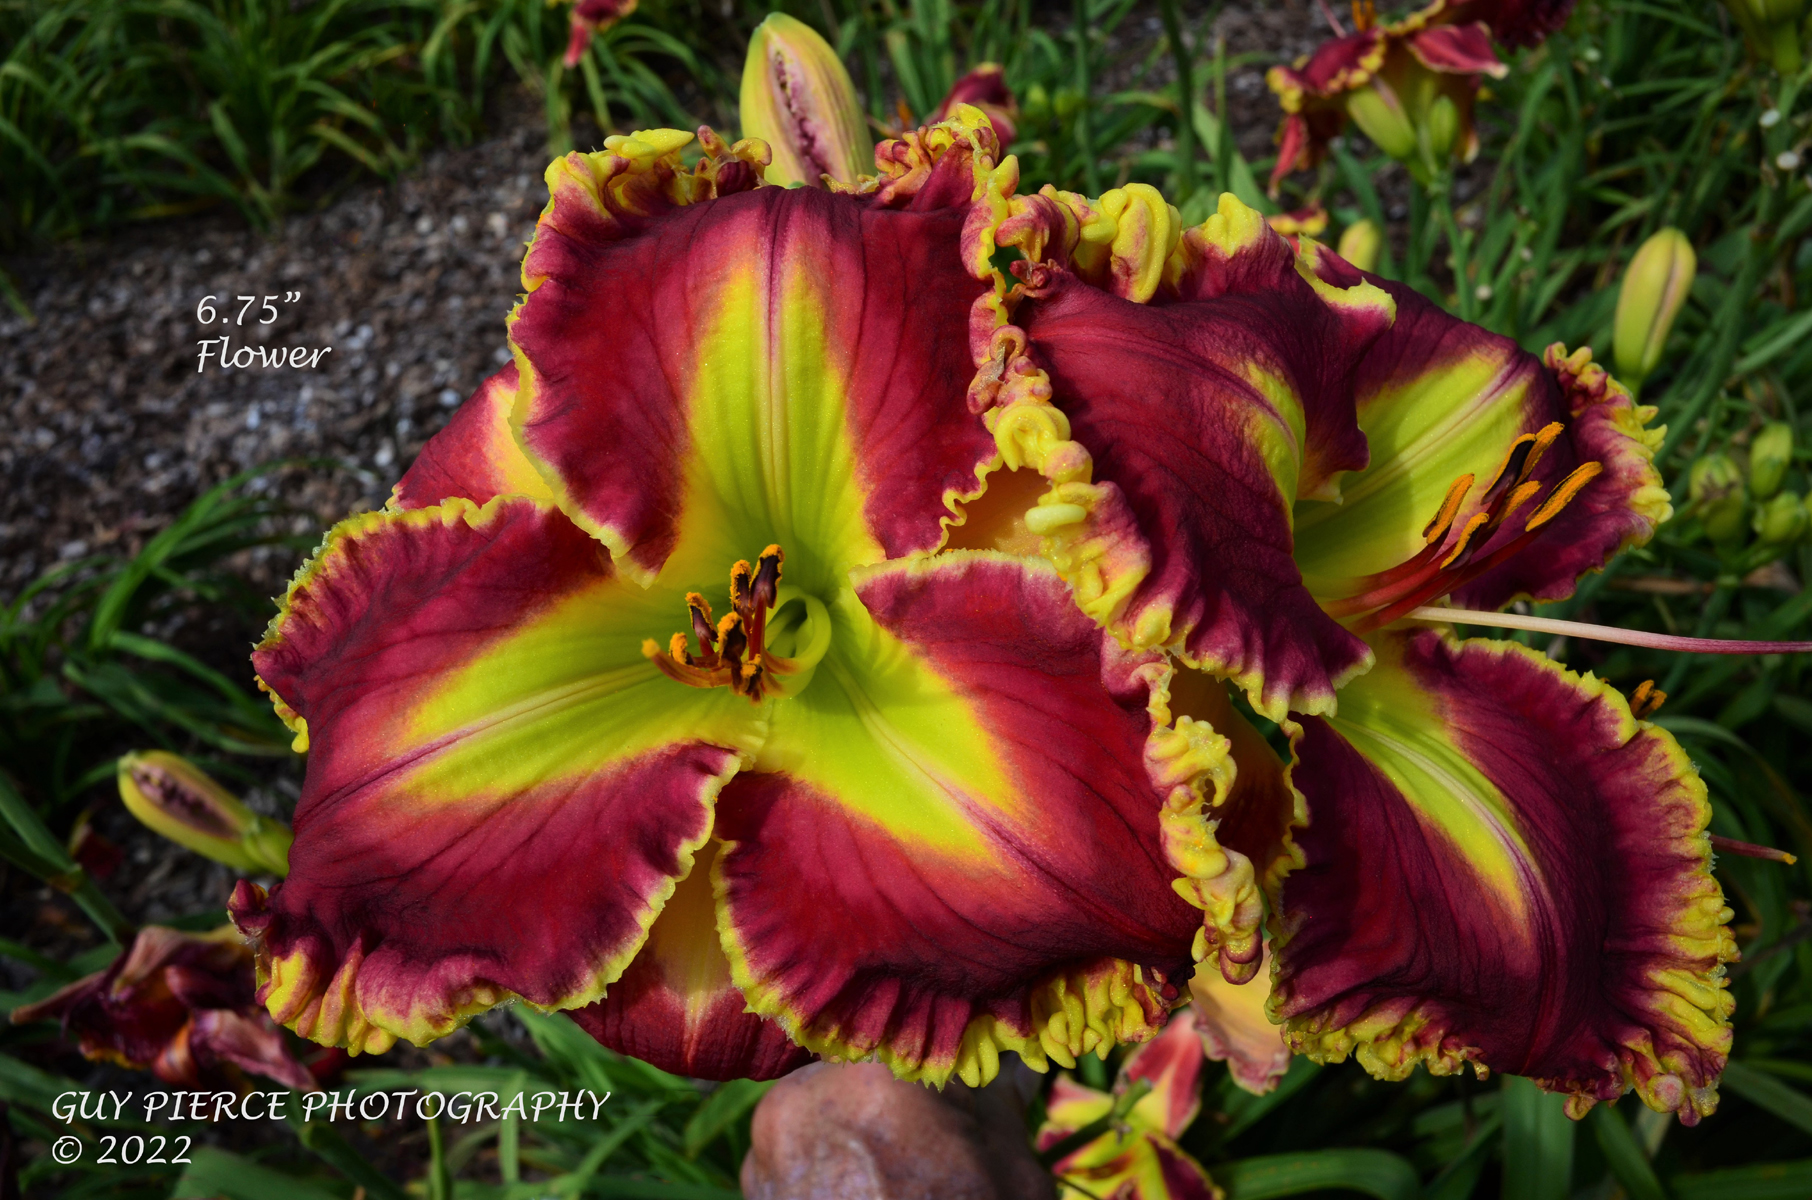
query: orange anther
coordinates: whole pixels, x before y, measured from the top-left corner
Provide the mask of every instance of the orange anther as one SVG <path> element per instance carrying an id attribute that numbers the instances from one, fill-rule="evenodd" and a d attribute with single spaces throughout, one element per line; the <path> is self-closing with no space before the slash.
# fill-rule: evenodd
<path id="1" fill-rule="evenodd" d="M 1524 529 L 1532 531 L 1547 523 L 1560 513 L 1582 489 L 1603 471 L 1602 463 L 1592 462 L 1580 466 L 1558 485 L 1532 516 Z"/>
<path id="2" fill-rule="evenodd" d="M 1474 475 L 1464 473 L 1451 484 L 1437 513 L 1422 532 L 1425 542 L 1431 544 L 1445 536 L 1474 482 Z"/>

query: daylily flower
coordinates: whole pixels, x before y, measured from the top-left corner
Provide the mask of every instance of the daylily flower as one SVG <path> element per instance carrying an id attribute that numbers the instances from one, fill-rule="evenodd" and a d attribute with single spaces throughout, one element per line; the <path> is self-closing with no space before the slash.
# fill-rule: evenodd
<path id="1" fill-rule="evenodd" d="M 563 61 L 568 69 L 577 65 L 589 46 L 592 37 L 635 11 L 639 0 L 575 0 L 572 9 L 569 42 Z M 549 0 L 551 4 L 560 0 Z"/>
<path id="2" fill-rule="evenodd" d="M 1313 167 L 1325 157 L 1329 143 L 1350 118 L 1380 150 L 1406 164 L 1424 183 L 1439 173 L 1450 160 L 1469 161 L 1478 153 L 1478 138 L 1472 122 L 1472 106 L 1483 76 L 1501 77 L 1508 71 L 1491 47 L 1490 30 L 1474 6 L 1435 0 L 1427 6 L 1394 23 L 1377 25 L 1369 7 L 1354 9 L 1361 22 L 1357 31 L 1330 39 L 1292 66 L 1273 66 L 1265 76 L 1286 114 L 1278 132 L 1279 154 L 1269 182 L 1272 195 L 1290 171 Z"/>
<path id="3" fill-rule="evenodd" d="M 1060 1186 L 1059 1200 L 1089 1200 L 1107 1196 L 1119 1200 L 1218 1200 L 1222 1194 L 1201 1165 L 1174 1141 L 1200 1112 L 1200 1073 L 1203 1056 L 1193 1011 L 1186 1008 L 1175 1017 L 1158 1038 L 1132 1052 L 1121 1066 L 1111 1095 L 1079 1084 L 1065 1073 L 1055 1080 L 1047 1104 L 1047 1119 L 1037 1138 L 1040 1151 L 1050 1151 L 1071 1136 L 1105 1118 L 1114 1118 L 1106 1131 L 1060 1158 L 1052 1167 Z M 1150 1089 L 1127 1106 L 1133 1087 L 1142 1084 Z"/>
<path id="4" fill-rule="evenodd" d="M 299 1090 L 314 1089 L 313 1077 L 287 1050 L 282 1035 L 255 1001 L 251 951 L 230 925 L 202 935 L 156 926 L 145 926 L 108 968 L 70 984 L 41 1002 L 15 1009 L 10 1018 L 15 1025 L 43 1019 L 58 1019 L 88 1058 L 151 1071 L 167 1083 L 201 1087 L 227 1078 L 228 1067 L 266 1077 Z"/>
<path id="5" fill-rule="evenodd" d="M 1474 1068 L 1522 1073 L 1567 1096 L 1572 1113 L 1630 1091 L 1689 1122 L 1710 1111 L 1730 1038 L 1723 964 L 1736 954 L 1720 889 L 1711 875 L 1706 790 L 1681 747 L 1608 686 L 1511 642 L 1457 639 L 1421 623 L 1439 598 L 1488 614 L 1518 597 L 1558 600 L 1621 549 L 1645 541 L 1672 510 L 1651 462 L 1662 431 L 1584 351 L 1535 357 L 1304 240 L 1298 253 L 1238 202 L 1181 236 L 1154 205 L 1102 232 L 1100 205 L 1051 191 L 1000 200 L 994 241 L 1021 249 L 1008 322 L 994 332 L 997 390 L 978 396 L 1008 460 L 1050 485 L 1022 520 L 1090 613 L 1131 649 L 1159 648 L 1224 681 L 1292 739 L 1287 768 L 1206 675 L 1179 672 L 1170 703 L 1229 737 L 1235 784 L 1211 810 L 1222 852 L 1249 863 L 1270 894 L 1276 963 L 1269 1005 L 1294 1050 L 1328 1062 L 1352 1055 L 1382 1078 Z M 1293 303 L 1291 353 L 1266 340 Z M 1330 316 L 1318 327 L 1298 300 L 1313 288 Z M 1122 246 L 1124 253 L 1081 252 L 1089 235 Z M 1225 332 L 1202 332 L 1217 312 Z"/>
<path id="6" fill-rule="evenodd" d="M 939 549 L 1002 457 L 969 400 L 1000 304 L 971 198 L 1011 186 L 985 113 L 963 106 L 953 120 L 880 147 L 881 175 L 854 193 L 758 186 L 766 148 L 702 135 L 698 167 L 680 165 L 687 133 L 650 131 L 556 161 L 509 329 L 515 362 L 482 387 L 400 481 L 390 507 L 341 522 L 295 578 L 253 662 L 310 755 L 287 879 L 267 895 L 243 882 L 231 912 L 257 944 L 261 995 L 277 1019 L 312 1039 L 365 1052 L 431 1039 L 510 998 L 575 1016 L 607 1044 L 692 1076 L 776 1075 L 813 1054 L 881 1060 L 907 1079 L 986 1081 L 1007 1049 L 1037 1066 L 1156 1034 L 1200 959 L 1256 969 L 1257 888 L 1215 844 L 1203 808 L 1224 781 L 1227 741 L 1168 712 L 1169 662 L 1160 650 L 1127 651 L 1081 614 L 1054 568 L 1034 558 Z"/>

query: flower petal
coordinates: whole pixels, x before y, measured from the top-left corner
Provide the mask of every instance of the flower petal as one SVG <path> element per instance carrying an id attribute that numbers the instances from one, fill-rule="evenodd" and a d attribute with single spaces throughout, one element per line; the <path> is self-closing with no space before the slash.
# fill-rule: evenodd
<path id="1" fill-rule="evenodd" d="M 1456 534 L 1486 508 L 1487 492 L 1516 444 L 1557 421 L 1566 427 L 1532 467 L 1537 496 L 1473 551 L 1480 562 L 1522 535 L 1540 500 L 1583 464 L 1597 462 L 1603 469 L 1533 539 L 1451 593 L 1465 607 L 1494 609 L 1522 594 L 1546 601 L 1569 596 L 1579 575 L 1599 568 L 1621 549 L 1645 542 L 1672 511 L 1651 460 L 1664 431 L 1645 428 L 1655 409 L 1640 406 L 1583 351 L 1569 357 L 1552 349 L 1546 365 L 1510 340 L 1459 320 L 1405 286 L 1360 273 L 1323 247 L 1311 247 L 1317 272 L 1336 285 L 1369 279 L 1392 294 L 1399 308 L 1396 323 L 1368 352 L 1354 383 L 1360 425 L 1371 446 L 1371 464 L 1343 482 L 1341 504 L 1302 503 L 1295 509 L 1296 557 L 1311 592 L 1328 601 L 1365 592 L 1368 578 L 1405 562 L 1424 549 L 1424 532 L 1454 481 L 1470 475 L 1474 483 L 1450 525 Z"/>
<path id="2" fill-rule="evenodd" d="M 1706 792 L 1689 760 L 1669 733 L 1635 720 L 1618 692 L 1515 643 L 1454 640 L 1427 629 L 1377 638 L 1378 666 L 1345 689 L 1337 718 L 1306 720 L 1294 778 L 1309 800 L 1310 824 L 1295 836 L 1308 863 L 1283 882 L 1272 1006 L 1295 1049 L 1327 1062 L 1353 1053 L 1376 1076 L 1401 1079 L 1419 1062 L 1447 1074 L 1466 1064 L 1528 1076 L 1569 1095 L 1573 1114 L 1634 1087 L 1649 1105 L 1691 1122 L 1712 1110 L 1730 1036 L 1723 964 L 1736 956 L 1720 888 L 1711 875 Z"/>
<path id="3" fill-rule="evenodd" d="M 1015 1050 L 1035 1066 L 1157 1033 L 1194 959 L 1219 951 L 1225 968 L 1256 967 L 1258 905 L 1249 863 L 1216 847 L 1203 805 L 1224 793 L 1225 741 L 1192 721 L 1170 726 L 1162 655 L 1122 652 L 1078 612 L 1059 578 L 1039 560 L 963 551 L 860 571 L 856 593 L 832 608 L 841 629 L 833 648 L 809 689 L 784 703 L 755 768 L 723 793 L 718 825 L 727 848 L 717 867 L 721 922 L 735 977 L 756 1011 L 778 1018 L 795 1040 L 825 1055 L 878 1058 L 907 1079 L 982 1081 L 994 1075 L 1000 1050 Z"/>
<path id="4" fill-rule="evenodd" d="M 1169 1137 L 1136 1123 L 1104 1134 L 1060 1159 L 1051 1168 L 1060 1185 L 1059 1200 L 1088 1200 L 1104 1196 L 1121 1200 L 1221 1200 L 1223 1193 L 1215 1187 L 1205 1170 Z M 1054 1083 L 1047 1104 L 1047 1120 L 1037 1136 L 1040 1150 L 1047 1150 L 1070 1134 L 1112 1112 L 1113 1097 L 1082 1086 L 1063 1074 Z M 1199 1062 L 1200 1053 L 1190 1037 L 1190 1049 Z"/>
<path id="5" fill-rule="evenodd" d="M 1207 1059 L 1227 1062 L 1233 1083 L 1254 1095 L 1263 1095 L 1273 1090 L 1287 1072 L 1292 1054 L 1280 1028 L 1270 1020 L 1267 1011 L 1271 957 L 1268 948 L 1257 980 L 1241 985 L 1231 984 L 1217 974 L 1199 971 L 1191 981 L 1196 1027 Z"/>
<path id="6" fill-rule="evenodd" d="M 978 475 L 996 458 L 992 444 L 966 407 L 969 309 L 986 285 L 968 275 L 960 255 L 964 207 L 900 212 L 861 196 L 772 187 L 643 216 L 614 216 L 604 201 L 613 185 L 590 182 L 615 168 L 613 155 L 571 156 L 549 169 L 552 198 L 524 264 L 531 293 L 511 321 L 523 376 L 514 418 L 523 442 L 577 523 L 603 540 L 626 573 L 646 582 L 674 550 L 681 525 L 714 534 L 686 540 L 736 547 L 712 572 L 772 541 L 786 547 L 788 579 L 820 592 L 842 585 L 834 563 L 867 562 L 939 546 L 955 498 L 979 492 Z"/>
<path id="7" fill-rule="evenodd" d="M 1185 1008 L 1176 1013 L 1158 1037 L 1134 1050 L 1122 1064 L 1116 1090 L 1123 1091 L 1134 1082 L 1147 1081 L 1153 1089 L 1134 1104 L 1128 1116 L 1145 1127 L 1177 1138 L 1194 1120 L 1201 1109 L 1200 1080 L 1204 1058 L 1193 1009 Z M 1206 975 L 1220 978 L 1217 972 L 1197 972 L 1197 978 Z"/>
<path id="8" fill-rule="evenodd" d="M 296 818 L 289 877 L 266 899 L 248 884 L 235 899 L 234 920 L 259 943 L 260 996 L 277 1019 L 316 1041 L 376 1052 L 401 1037 L 421 1044 L 513 995 L 545 1010 L 589 1004 L 623 971 L 710 829 L 713 796 L 762 738 L 759 710 L 725 690 L 698 691 L 668 681 L 639 653 L 642 635 L 669 626 L 683 601 L 662 588 L 649 593 L 618 579 L 601 547 L 550 507 L 522 498 L 498 497 L 482 508 L 463 500 L 411 511 L 362 514 L 338 525 L 297 577 L 253 660 L 263 681 L 304 724 L 313 751 Z"/>
<path id="9" fill-rule="evenodd" d="M 1391 303 L 1377 288 L 1338 291 L 1300 273 L 1289 245 L 1255 212 L 1226 197 L 1217 217 L 1184 235 L 1165 272 L 1172 299 L 1132 304 L 1057 272 L 1015 316 L 1030 342 L 1027 371 L 1047 370 L 1051 401 L 1016 400 L 988 415 L 1009 466 L 1028 460 L 1056 484 L 1027 521 L 1049 536 L 1046 551 L 1073 584 L 1085 609 L 1129 645 L 1174 647 L 1188 663 L 1234 679 L 1266 715 L 1331 709 L 1335 687 L 1368 661 L 1364 644 L 1321 611 L 1302 583 L 1292 553 L 1291 507 L 1300 495 L 1339 496 L 1338 474 L 1364 466 L 1366 449 L 1351 412 L 1350 375 L 1360 356 L 1390 323 Z M 1009 325 L 995 339 L 1003 345 L 1018 333 Z"/>
<path id="10" fill-rule="evenodd" d="M 609 1048 L 650 1063 L 673 1074 L 702 1079 L 778 1078 L 811 1060 L 811 1053 L 793 1044 L 778 1024 L 747 1011 L 746 1000 L 731 980 L 730 965 L 719 944 L 710 874 L 719 846 L 713 840 L 698 852 L 691 873 L 680 882 L 650 929 L 648 939 L 624 974 L 610 988 L 603 1000 L 570 1013 L 575 1022 Z"/>
<path id="11" fill-rule="evenodd" d="M 421 508 L 453 496 L 482 505 L 497 495 L 521 495 L 552 502 L 553 493 L 521 449 L 510 427 L 510 415 L 517 392 L 518 370 L 513 363 L 485 380 L 442 430 L 432 437 L 393 489 L 390 507 L 398 509 Z"/>
<path id="12" fill-rule="evenodd" d="M 1498 58 L 1491 45 L 1488 31 L 1484 25 L 1475 23 L 1463 25 L 1443 25 L 1423 30 L 1410 36 L 1407 44 L 1418 61 L 1432 70 L 1452 74 L 1483 74 L 1502 79 L 1509 70 Z"/>

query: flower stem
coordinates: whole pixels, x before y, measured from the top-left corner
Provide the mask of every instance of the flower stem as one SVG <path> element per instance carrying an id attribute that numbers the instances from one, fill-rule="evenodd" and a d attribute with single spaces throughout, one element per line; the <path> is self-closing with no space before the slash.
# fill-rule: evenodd
<path id="1" fill-rule="evenodd" d="M 1749 654 L 1794 653 L 1812 651 L 1812 641 L 1752 641 L 1667 635 L 1565 620 L 1425 605 L 1406 613 L 1407 619 L 1439 623 L 1459 623 L 1546 633 L 1655 649 L 1717 654 Z"/>

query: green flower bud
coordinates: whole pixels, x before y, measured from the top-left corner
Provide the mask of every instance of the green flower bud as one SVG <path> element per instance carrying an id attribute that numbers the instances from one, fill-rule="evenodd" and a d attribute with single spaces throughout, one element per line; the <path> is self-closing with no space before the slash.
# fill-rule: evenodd
<path id="1" fill-rule="evenodd" d="M 1656 232 L 1640 246 L 1623 278 L 1614 320 L 1614 360 L 1619 378 L 1633 389 L 1657 367 L 1672 325 L 1689 292 L 1696 272 L 1696 256 L 1684 233 L 1669 226 Z"/>
<path id="2" fill-rule="evenodd" d="M 1799 23 L 1806 10 L 1806 0 L 1724 0 L 1725 6 L 1742 29 L 1752 55 L 1763 61 L 1772 63 L 1783 75 L 1798 71 L 1802 63 Z"/>
<path id="3" fill-rule="evenodd" d="M 1382 243 L 1382 230 L 1370 219 L 1362 219 L 1344 230 L 1339 240 L 1337 250 L 1340 256 L 1360 270 L 1370 271 L 1375 269 Z"/>
<path id="4" fill-rule="evenodd" d="M 741 83 L 740 116 L 744 138 L 760 138 L 769 145 L 773 159 L 764 176 L 768 182 L 789 186 L 800 182 L 820 187 L 823 175 L 852 184 L 859 174 L 874 173 L 873 144 L 852 80 L 828 43 L 809 26 L 783 13 L 773 13 L 758 26 L 750 42 Z"/>
<path id="5" fill-rule="evenodd" d="M 1783 422 L 1769 422 L 1754 438 L 1750 450 L 1749 487 L 1752 495 L 1759 499 L 1766 499 L 1774 495 L 1780 488 L 1793 453 L 1794 435 L 1793 426 Z"/>
<path id="6" fill-rule="evenodd" d="M 1428 110 L 1425 125 L 1431 159 L 1436 164 L 1444 162 L 1452 150 L 1460 128 L 1460 113 L 1452 98 L 1444 94 L 1436 96 Z"/>
<path id="7" fill-rule="evenodd" d="M 1387 155 L 1398 160 L 1406 160 L 1416 153 L 1417 145 L 1416 129 L 1395 94 L 1376 79 L 1372 84 L 1349 94 L 1346 99 L 1346 111 L 1365 135 Z"/>
<path id="8" fill-rule="evenodd" d="M 1042 84 L 1035 82 L 1027 89 L 1022 107 L 1022 113 L 1029 124 L 1037 125 L 1045 122 L 1051 114 L 1051 100 L 1048 92 Z"/>
<path id="9" fill-rule="evenodd" d="M 1747 497 L 1743 476 L 1736 463 L 1724 454 L 1711 454 L 1693 463 L 1689 476 L 1690 508 L 1700 516 L 1703 528 L 1712 542 L 1720 545 L 1740 540 L 1745 530 L 1743 519 Z"/>
<path id="10" fill-rule="evenodd" d="M 1757 508 L 1752 520 L 1753 528 L 1760 542 L 1770 546 L 1783 546 L 1799 540 L 1808 527 L 1808 513 L 1804 500 L 1793 492 L 1781 492 Z"/>
<path id="11" fill-rule="evenodd" d="M 146 826 L 185 847 L 242 871 L 287 875 L 287 854 L 294 835 L 283 821 L 257 815 L 207 775 L 182 757 L 159 750 L 125 754 L 118 762 L 118 787 L 126 808 Z"/>

